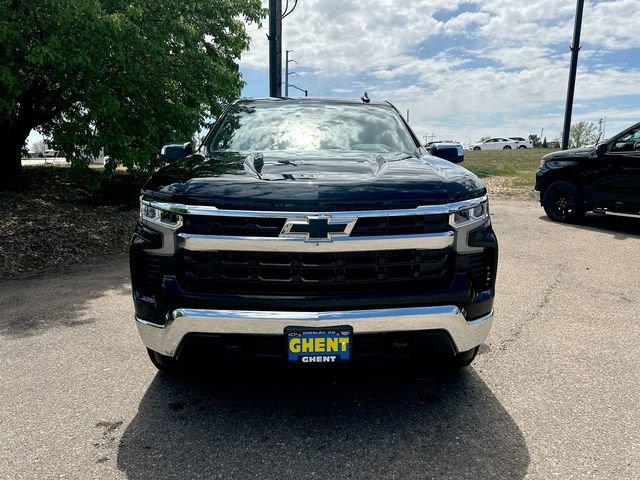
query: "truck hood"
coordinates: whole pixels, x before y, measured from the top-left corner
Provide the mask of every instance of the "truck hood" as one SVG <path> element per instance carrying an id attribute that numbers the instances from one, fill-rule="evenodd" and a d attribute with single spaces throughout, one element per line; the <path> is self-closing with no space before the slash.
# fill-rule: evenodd
<path id="1" fill-rule="evenodd" d="M 590 158 L 596 154 L 596 146 L 588 146 L 572 149 L 562 151 L 558 151 L 545 155 L 543 158 L 544 161 L 569 160 L 577 159 L 582 158 Z"/>
<path id="2" fill-rule="evenodd" d="M 304 155 L 290 152 L 269 152 L 262 154 L 221 153 L 210 156 L 193 155 L 162 168 L 151 177 L 143 189 L 143 197 L 175 203 L 206 205 L 227 209 L 262 210 L 319 211 L 412 208 L 422 205 L 447 203 L 477 197 L 486 193 L 485 187 L 476 176 L 462 167 L 430 155 L 421 157 L 392 154 L 370 154 L 362 152 L 324 152 Z"/>

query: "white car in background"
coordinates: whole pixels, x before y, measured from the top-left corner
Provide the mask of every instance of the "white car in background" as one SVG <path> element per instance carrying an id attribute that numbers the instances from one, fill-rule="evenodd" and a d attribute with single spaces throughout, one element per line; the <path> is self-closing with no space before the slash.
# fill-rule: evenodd
<path id="1" fill-rule="evenodd" d="M 518 142 L 515 141 L 508 138 L 498 137 L 494 137 L 496 138 L 491 138 L 482 142 L 476 143 L 469 145 L 469 150 L 509 150 L 518 148 Z"/>
<path id="2" fill-rule="evenodd" d="M 517 148 L 521 149 L 528 148 L 534 148 L 533 142 L 530 139 L 521 137 L 509 137 L 509 140 L 513 140 L 514 141 L 518 144 Z"/>

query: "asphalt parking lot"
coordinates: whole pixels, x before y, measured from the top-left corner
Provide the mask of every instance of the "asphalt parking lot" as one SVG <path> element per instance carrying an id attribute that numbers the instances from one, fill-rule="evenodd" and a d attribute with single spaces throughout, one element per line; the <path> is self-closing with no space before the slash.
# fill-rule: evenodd
<path id="1" fill-rule="evenodd" d="M 98 261 L 46 276 L 1 282 L 0 289 L 0 478 L 125 478 L 134 479 L 195 478 L 474 478 L 617 478 L 640 479 L 640 222 L 590 216 L 582 227 L 550 223 L 534 202 L 493 201 L 492 214 L 501 245 L 494 328 L 473 367 L 456 376 L 439 374 L 418 378 L 403 374 L 371 371 L 355 374 L 298 376 L 247 372 L 231 377 L 200 375 L 178 380 L 159 375 L 148 360 L 133 324 L 126 257 Z"/>

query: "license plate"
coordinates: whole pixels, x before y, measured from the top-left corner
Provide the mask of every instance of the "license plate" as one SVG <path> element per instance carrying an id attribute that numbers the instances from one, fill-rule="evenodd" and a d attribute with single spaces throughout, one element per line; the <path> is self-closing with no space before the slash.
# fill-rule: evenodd
<path id="1" fill-rule="evenodd" d="M 287 345 L 287 355 L 290 362 L 302 364 L 332 364 L 349 362 L 351 358 L 353 331 L 351 326 L 339 326 L 318 328 L 308 327 L 286 327 L 284 331 Z"/>

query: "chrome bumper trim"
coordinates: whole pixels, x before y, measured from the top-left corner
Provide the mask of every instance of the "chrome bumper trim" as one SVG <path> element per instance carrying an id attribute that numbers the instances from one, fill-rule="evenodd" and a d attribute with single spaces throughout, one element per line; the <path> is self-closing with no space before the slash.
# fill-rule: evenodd
<path id="1" fill-rule="evenodd" d="M 295 237 L 250 237 L 228 236 L 202 235 L 183 233 L 178 233 L 178 247 L 190 251 L 216 251 L 220 250 L 239 251 L 286 252 L 300 252 L 304 253 L 323 252 L 345 252 L 416 249 L 425 250 L 435 250 L 448 248 L 453 245 L 455 236 L 454 231 L 427 234 L 365 237 L 333 237 L 331 241 L 309 241 L 303 238 Z"/>
<path id="2" fill-rule="evenodd" d="M 487 201 L 487 195 L 475 198 L 452 203 L 420 206 L 410 209 L 373 210 L 365 211 L 322 211 L 314 212 L 308 211 L 304 212 L 296 211 L 269 211 L 231 210 L 219 209 L 213 206 L 201 206 L 161 202 L 142 197 L 141 201 L 156 208 L 184 215 L 199 215 L 237 217 L 305 219 L 308 215 L 319 216 L 329 215 L 333 220 L 340 221 L 344 219 L 379 217 L 448 214 L 477 206 Z"/>
<path id="3" fill-rule="evenodd" d="M 532 190 L 533 195 L 537 202 L 541 203 L 541 192 L 538 190 Z"/>
<path id="4" fill-rule="evenodd" d="M 326 327 L 341 325 L 351 325 L 356 333 L 434 330 L 444 330 L 449 333 L 458 351 L 470 350 L 484 342 L 491 328 L 493 313 L 469 322 L 455 305 L 405 308 L 347 311 L 317 312 L 303 312 L 177 309 L 170 316 L 166 324 L 161 326 L 136 318 L 139 334 L 147 347 L 164 355 L 174 356 L 184 336 L 189 333 L 276 335 L 283 334 L 285 326 L 295 326 Z"/>

